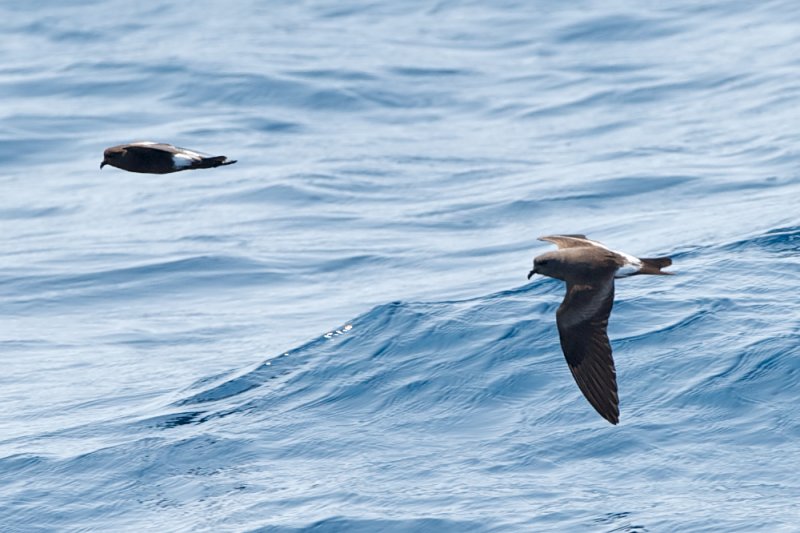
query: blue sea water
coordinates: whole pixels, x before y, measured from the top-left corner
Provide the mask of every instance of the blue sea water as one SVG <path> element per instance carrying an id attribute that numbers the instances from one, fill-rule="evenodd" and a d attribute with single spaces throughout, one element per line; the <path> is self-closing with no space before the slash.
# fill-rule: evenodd
<path id="1" fill-rule="evenodd" d="M 793 2 L 472 1 L 209 1 L 32 0 L 0 3 L 0 344 L 0 530 L 4 531 L 480 532 L 496 531 L 798 531 L 800 521 L 800 346 L 800 6 Z M 611 427 L 583 399 L 562 357 L 553 316 L 565 290 L 559 281 L 525 278 L 533 256 L 550 248 L 538 235 L 578 232 L 638 256 L 672 255 L 677 276 L 620 279 L 609 328 L 621 392 L 621 424 Z M 159 140 L 239 160 L 231 167 L 158 176 L 98 168 L 104 147 L 136 140 Z"/>

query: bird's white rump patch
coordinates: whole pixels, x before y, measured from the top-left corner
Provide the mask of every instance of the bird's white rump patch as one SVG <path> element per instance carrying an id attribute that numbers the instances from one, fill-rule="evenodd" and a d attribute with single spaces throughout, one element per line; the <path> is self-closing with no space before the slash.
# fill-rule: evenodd
<path id="1" fill-rule="evenodd" d="M 635 257 L 622 252 L 614 251 L 625 259 L 625 264 L 616 271 L 615 278 L 621 278 L 633 275 L 640 271 L 643 265 L 642 261 Z"/>
<path id="2" fill-rule="evenodd" d="M 187 167 L 191 166 L 193 162 L 199 159 L 190 156 L 182 153 L 174 153 L 173 156 L 173 164 L 176 168 L 180 168 Z"/>

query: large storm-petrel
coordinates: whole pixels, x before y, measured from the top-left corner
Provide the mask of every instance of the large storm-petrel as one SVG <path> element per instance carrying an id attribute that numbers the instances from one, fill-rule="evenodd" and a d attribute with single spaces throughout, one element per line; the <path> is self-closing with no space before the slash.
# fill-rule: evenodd
<path id="1" fill-rule="evenodd" d="M 114 146 L 106 149 L 100 168 L 107 164 L 127 171 L 141 173 L 162 174 L 192 169 L 210 168 L 237 163 L 224 156 L 213 156 L 163 143 L 144 141 Z"/>
<path id="2" fill-rule="evenodd" d="M 583 235 L 556 235 L 541 237 L 540 240 L 552 242 L 558 246 L 558 250 L 541 254 L 534 259 L 533 269 L 528 273 L 528 280 L 534 274 L 540 274 L 567 282 L 566 295 L 556 314 L 561 346 L 573 376 L 583 394 L 600 415 L 613 424 L 617 424 L 619 420 L 619 404 L 615 368 L 607 332 L 608 319 L 613 305 L 614 293 L 614 279 L 640 274 L 667 275 L 672 273 L 660 270 L 672 264 L 671 258 L 639 258 L 620 252 L 612 251 L 600 243 L 588 239 Z"/>

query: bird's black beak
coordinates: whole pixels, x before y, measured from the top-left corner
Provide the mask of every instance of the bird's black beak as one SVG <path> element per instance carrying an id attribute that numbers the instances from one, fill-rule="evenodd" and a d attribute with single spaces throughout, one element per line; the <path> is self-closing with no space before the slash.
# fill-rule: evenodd
<path id="1" fill-rule="evenodd" d="M 528 280 L 530 280 L 533 275 L 537 273 L 535 266 L 528 274 L 527 277 Z"/>
<path id="2" fill-rule="evenodd" d="M 100 165 L 100 169 L 101 169 L 107 164 L 106 160 L 103 160 Z"/>

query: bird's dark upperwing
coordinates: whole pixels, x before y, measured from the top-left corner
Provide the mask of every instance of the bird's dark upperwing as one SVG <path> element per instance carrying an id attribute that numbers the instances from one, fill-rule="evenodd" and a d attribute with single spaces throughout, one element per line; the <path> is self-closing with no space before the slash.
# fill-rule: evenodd
<path id="1" fill-rule="evenodd" d="M 565 298 L 557 312 L 557 322 L 562 349 L 573 376 L 583 394 L 600 415 L 613 424 L 617 424 L 619 420 L 618 395 L 615 370 L 610 343 L 607 334 L 607 323 L 613 305 L 614 291 L 613 271 L 607 276 L 594 282 L 592 285 L 568 284 Z"/>
<path id="2" fill-rule="evenodd" d="M 589 239 L 585 235 L 573 234 L 567 235 L 556 235 L 539 237 L 538 240 L 550 242 L 556 244 L 559 249 L 568 248 L 592 246 L 596 246 L 598 244 Z"/>
<path id="3" fill-rule="evenodd" d="M 124 147 L 127 157 L 146 168 L 146 172 L 153 172 L 152 168 L 157 168 L 160 166 L 172 167 L 173 155 L 174 151 L 170 145 L 161 144 L 143 145 L 131 144 Z"/>
<path id="4" fill-rule="evenodd" d="M 174 147 L 168 144 L 158 143 L 132 143 L 124 146 L 127 151 L 131 151 L 142 154 L 148 154 L 157 151 L 169 153 L 174 153 Z"/>

